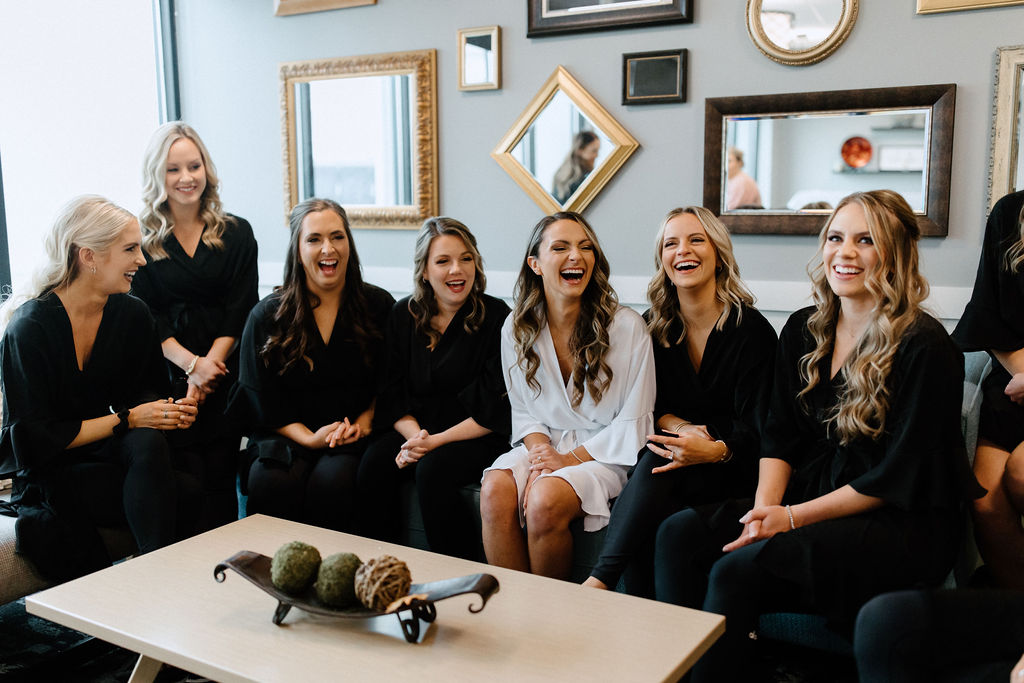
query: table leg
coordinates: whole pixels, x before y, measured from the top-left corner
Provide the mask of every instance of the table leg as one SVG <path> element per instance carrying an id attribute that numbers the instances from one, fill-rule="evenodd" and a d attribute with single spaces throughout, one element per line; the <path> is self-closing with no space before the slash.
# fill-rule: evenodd
<path id="1" fill-rule="evenodd" d="M 140 655 L 138 660 L 129 679 L 128 683 L 152 683 L 163 666 L 162 662 L 148 657 L 144 655 Z"/>

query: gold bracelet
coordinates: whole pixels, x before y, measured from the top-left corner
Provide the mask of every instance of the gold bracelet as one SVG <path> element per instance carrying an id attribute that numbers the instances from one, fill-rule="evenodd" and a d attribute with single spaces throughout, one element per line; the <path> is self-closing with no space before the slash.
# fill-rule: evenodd
<path id="1" fill-rule="evenodd" d="M 580 463 L 582 464 L 584 461 L 575 454 L 575 448 L 574 448 L 570 450 L 570 454 Z"/>
<path id="2" fill-rule="evenodd" d="M 724 441 L 720 440 L 716 440 L 716 443 L 722 444 L 726 448 L 725 454 L 717 461 L 720 463 L 724 463 L 729 462 L 732 458 L 732 451 Z"/>
<path id="3" fill-rule="evenodd" d="M 193 372 L 197 363 L 199 356 L 198 355 L 194 355 L 186 370 L 186 376 L 190 376 Z"/>

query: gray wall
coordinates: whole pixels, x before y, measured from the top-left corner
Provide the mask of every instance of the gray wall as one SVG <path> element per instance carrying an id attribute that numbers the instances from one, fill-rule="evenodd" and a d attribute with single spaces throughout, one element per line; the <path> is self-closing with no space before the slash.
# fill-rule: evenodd
<path id="1" fill-rule="evenodd" d="M 635 303 L 653 267 L 651 240 L 661 218 L 670 207 L 702 201 L 704 99 L 709 97 L 953 82 L 958 85 L 949 238 L 924 240 L 923 268 L 936 290 L 937 307 L 945 318 L 957 318 L 973 282 L 985 213 L 994 55 L 996 47 L 1023 43 L 1024 6 L 916 16 L 914 0 L 866 0 L 849 40 L 825 61 L 809 67 L 785 67 L 762 56 L 747 37 L 742 0 L 697 0 L 694 24 L 527 39 L 525 0 L 382 0 L 371 6 L 288 17 L 273 17 L 270 0 L 177 0 L 183 113 L 205 138 L 221 174 L 226 208 L 250 219 L 260 239 L 263 285 L 272 284 L 286 244 L 283 214 L 281 128 L 277 68 L 278 62 L 428 48 L 438 49 L 441 213 L 462 219 L 477 233 L 496 295 L 508 295 L 511 274 L 518 269 L 526 234 L 542 213 L 488 155 L 555 67 L 561 63 L 639 140 L 641 147 L 586 211 L 608 253 L 622 298 Z M 740 236 L 735 239 L 740 267 L 767 310 L 783 312 L 802 305 L 806 263 L 816 248 L 814 237 Z M 690 49 L 688 100 L 684 105 L 620 106 L 621 53 L 682 47 Z M 490 24 L 502 26 L 503 90 L 465 93 L 456 90 L 456 30 Z M 369 277 L 412 259 L 413 232 L 361 231 L 355 237 Z"/>

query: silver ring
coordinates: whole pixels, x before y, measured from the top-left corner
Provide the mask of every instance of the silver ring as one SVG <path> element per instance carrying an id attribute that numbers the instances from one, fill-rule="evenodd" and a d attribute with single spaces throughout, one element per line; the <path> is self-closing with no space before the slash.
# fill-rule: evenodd
<path id="1" fill-rule="evenodd" d="M 167 411 L 165 409 L 163 412 L 163 418 L 166 419 L 167 419 L 168 415 Z"/>

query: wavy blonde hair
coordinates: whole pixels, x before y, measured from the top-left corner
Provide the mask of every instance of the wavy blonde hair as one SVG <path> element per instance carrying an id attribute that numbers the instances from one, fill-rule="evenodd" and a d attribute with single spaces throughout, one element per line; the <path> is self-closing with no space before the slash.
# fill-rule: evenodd
<path id="1" fill-rule="evenodd" d="M 1018 218 L 1019 228 L 1019 237 L 1009 249 L 1006 254 L 1005 259 L 1005 267 L 1008 271 L 1013 272 L 1019 270 L 1022 263 L 1024 263 L 1024 206 L 1023 204 Z"/>
<path id="2" fill-rule="evenodd" d="M 715 297 L 724 307 L 715 327 L 721 332 L 734 307 L 737 311 L 737 323 L 741 320 L 744 305 L 753 306 L 755 298 L 741 279 L 728 229 L 711 211 L 703 207 L 688 206 L 672 209 L 665 217 L 656 236 L 654 256 L 657 270 L 649 284 L 647 294 L 651 306 L 648 324 L 648 328 L 654 342 L 664 347 L 680 343 L 686 336 L 686 327 L 680 311 L 677 291 L 664 267 L 662 259 L 662 248 L 666 227 L 672 219 L 683 214 L 691 214 L 701 223 L 716 253 Z M 682 326 L 682 332 L 676 340 L 669 340 L 669 329 L 676 320 Z"/>
<path id="3" fill-rule="evenodd" d="M 5 327 L 16 309 L 27 300 L 41 297 L 57 289 L 67 287 L 81 274 L 77 256 L 82 249 L 89 249 L 96 253 L 104 253 L 117 241 L 124 229 L 136 219 L 130 212 L 97 195 L 84 195 L 71 200 L 61 210 L 44 240 L 47 261 L 34 274 L 31 286 L 26 294 L 8 297 L 0 309 L 0 325 Z"/>
<path id="4" fill-rule="evenodd" d="M 889 190 L 853 193 L 840 201 L 820 233 L 818 254 L 807 269 L 813 284 L 813 297 L 816 309 L 808 318 L 807 326 L 816 346 L 799 360 L 799 373 L 806 385 L 797 396 L 806 409 L 807 395 L 822 381 L 819 366 L 833 352 L 840 305 L 839 298 L 829 286 L 822 256 L 829 229 L 839 211 L 850 204 L 860 206 L 878 256 L 878 264 L 867 274 L 866 287 L 875 300 L 870 322 L 841 368 L 843 383 L 838 403 L 828 421 L 845 445 L 861 435 L 876 440 L 884 434 L 890 396 L 886 382 L 903 335 L 922 313 L 921 303 L 928 297 L 929 285 L 919 271 L 918 243 L 920 232 L 915 214 L 902 196 Z"/>
<path id="5" fill-rule="evenodd" d="M 212 249 L 223 249 L 222 237 L 226 227 L 227 218 L 222 209 L 218 191 L 219 179 L 214 165 L 206 147 L 194 129 L 180 121 L 173 121 L 162 125 L 154 132 L 145 151 L 142 171 L 143 187 L 143 208 L 140 214 L 140 225 L 143 235 L 143 248 L 154 261 L 169 257 L 163 245 L 172 232 L 173 224 L 165 187 L 166 171 L 166 162 L 170 147 L 178 140 L 184 138 L 192 141 L 200 152 L 206 176 L 206 187 L 200 199 L 200 219 L 206 226 L 202 236 L 202 242 Z"/>
<path id="6" fill-rule="evenodd" d="M 560 220 L 570 220 L 580 225 L 594 248 L 595 264 L 591 279 L 582 295 L 580 313 L 569 341 L 569 350 L 573 358 L 571 405 L 575 408 L 582 402 L 585 390 L 589 391 L 595 403 L 599 402 L 612 379 L 613 372 L 606 359 L 609 348 L 609 328 L 618 306 L 618 299 L 609 282 L 610 267 L 592 228 L 581 215 L 573 212 L 558 212 L 542 219 L 533 229 L 515 288 L 515 304 L 513 312 L 513 331 L 518 365 L 525 373 L 527 384 L 539 393 L 541 388 L 536 376 L 540 363 L 539 357 L 534 348 L 541 331 L 546 323 L 546 300 L 541 276 L 535 273 L 528 263 L 528 256 L 538 257 L 542 239 L 548 226 Z"/>
<path id="7" fill-rule="evenodd" d="M 443 235 L 448 235 L 459 238 L 473 257 L 475 273 L 474 282 L 466 302 L 470 307 L 463 321 L 464 330 L 470 334 L 476 333 L 483 321 L 484 311 L 483 295 L 486 288 L 486 277 L 483 270 L 482 258 L 478 250 L 476 239 L 467 227 L 456 219 L 445 217 L 434 217 L 426 220 L 421 227 L 416 239 L 414 255 L 414 290 L 408 302 L 408 309 L 413 318 L 416 330 L 428 336 L 430 349 L 436 347 L 443 335 L 430 325 L 431 318 L 439 312 L 433 287 L 425 280 L 430 249 L 434 239 Z"/>

